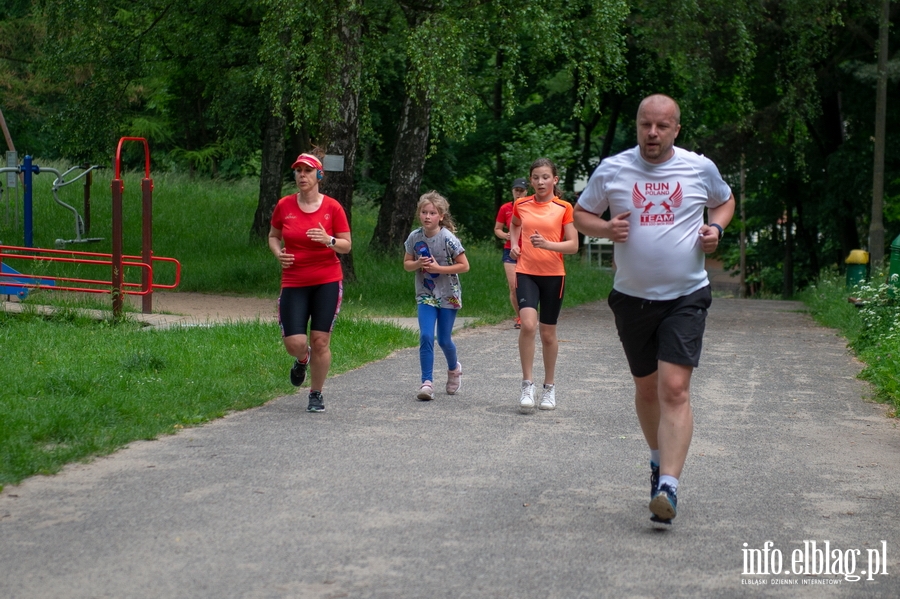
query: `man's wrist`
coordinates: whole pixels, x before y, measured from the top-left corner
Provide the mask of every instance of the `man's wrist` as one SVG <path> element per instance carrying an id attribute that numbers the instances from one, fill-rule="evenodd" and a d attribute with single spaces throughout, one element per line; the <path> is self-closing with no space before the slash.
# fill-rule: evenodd
<path id="1" fill-rule="evenodd" d="M 724 230 L 723 227 L 715 223 L 710 223 L 709 226 L 714 228 L 717 229 L 718 233 L 718 239 L 721 240 L 724 234 Z"/>

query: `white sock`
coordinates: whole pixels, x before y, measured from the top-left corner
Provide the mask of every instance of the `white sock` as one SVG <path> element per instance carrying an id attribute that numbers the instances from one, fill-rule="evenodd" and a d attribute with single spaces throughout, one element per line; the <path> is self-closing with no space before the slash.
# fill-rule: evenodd
<path id="1" fill-rule="evenodd" d="M 651 463 L 655 464 L 658 466 L 660 463 L 660 450 L 656 449 L 651 449 L 650 452 L 650 459 Z"/>
<path id="2" fill-rule="evenodd" d="M 678 479 L 669 475 L 661 475 L 659 481 L 659 487 L 662 487 L 663 484 L 668 484 L 672 489 L 672 490 L 677 492 L 678 485 L 679 483 Z"/>

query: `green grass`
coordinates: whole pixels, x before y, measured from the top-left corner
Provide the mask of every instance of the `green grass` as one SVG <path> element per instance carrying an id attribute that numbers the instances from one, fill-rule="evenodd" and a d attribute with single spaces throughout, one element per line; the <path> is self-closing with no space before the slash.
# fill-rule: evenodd
<path id="1" fill-rule="evenodd" d="M 52 304 L 59 310 L 52 318 L 39 317 L 34 309 L 22 315 L 0 314 L 0 344 L 4 349 L 4 368 L 0 373 L 0 484 L 14 484 L 33 474 L 56 472 L 67 463 L 111 452 L 133 440 L 153 438 L 294 392 L 285 375 L 290 359 L 284 352 L 277 324 L 255 323 L 145 331 L 131 319 L 96 322 L 85 317 L 79 308 L 100 308 L 112 317 L 110 295 L 32 292 L 24 305 Z M 248 239 L 256 202 L 257 187 L 254 181 L 222 182 L 165 175 L 154 177 L 153 208 L 154 255 L 177 258 L 182 264 L 181 291 L 238 294 L 276 298 L 279 288 L 279 267 L 264 243 Z M 366 321 L 365 316 L 414 316 L 413 274 L 402 270 L 402 247 L 390 256 L 367 251 L 377 215 L 376 207 L 360 199 L 353 211 L 354 262 L 357 281 L 345 285 L 344 306 L 332 339 L 334 375 L 381 358 L 398 348 L 414 346 L 418 341 L 416 333 Z M 492 243 L 463 238 L 472 270 L 462 276 L 463 314 L 491 324 L 513 318 L 499 249 Z M 58 207 L 49 195 L 50 175 L 35 180 L 34 246 L 52 248 L 56 239 L 75 237 L 70 213 Z M 579 257 L 567 257 L 567 306 L 605 298 L 612 286 L 610 274 L 582 264 Z M 97 252 L 110 252 L 110 187 L 98 177 L 93 188 L 91 237 L 104 237 L 103 242 L 69 248 Z M 138 176 L 125 176 L 124 252 L 140 253 L 140 182 Z M 20 271 L 49 276 L 110 277 L 105 268 L 40 263 Z M 22 245 L 21 224 L 0 218 L 0 238 L 6 245 Z M 60 199 L 81 209 L 81 185 L 62 188 Z M 175 273 L 162 267 L 153 280 L 169 284 Z"/>
<path id="2" fill-rule="evenodd" d="M 0 382 L 4 390 L 0 400 L 0 484 L 15 483 L 30 475 L 56 473 L 65 463 L 112 451 L 136 439 L 148 439 L 207 421 L 233 411 L 261 405 L 274 397 L 294 392 L 286 376 L 290 360 L 282 346 L 277 325 L 273 323 L 244 323 L 221 326 L 147 330 L 126 318 L 124 322 L 90 320 L 74 310 L 62 310 L 51 318 L 0 313 L 0 345 L 6 349 Z M 340 319 L 333 335 L 333 375 L 386 356 L 397 348 L 417 343 L 415 333 L 361 319 Z"/>
<path id="3" fill-rule="evenodd" d="M 895 416 L 900 413 L 900 301 L 891 295 L 890 289 L 883 283 L 884 275 L 875 275 L 870 283 L 848 290 L 844 278 L 836 272 L 823 272 L 817 284 L 801 292 L 800 297 L 809 308 L 815 319 L 822 324 L 839 330 L 865 366 L 859 376 L 873 385 L 873 395 L 876 400 L 892 404 Z M 860 308 L 847 300 L 851 296 L 862 302 Z"/>

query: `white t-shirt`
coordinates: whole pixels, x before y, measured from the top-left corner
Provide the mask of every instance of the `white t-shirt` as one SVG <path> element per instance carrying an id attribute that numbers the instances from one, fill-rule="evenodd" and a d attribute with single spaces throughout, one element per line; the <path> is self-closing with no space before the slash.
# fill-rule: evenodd
<path id="1" fill-rule="evenodd" d="M 630 211 L 628 241 L 614 244 L 616 270 L 614 288 L 621 293 L 650 300 L 671 300 L 689 294 L 709 284 L 699 231 L 704 222 L 704 208 L 720 206 L 730 199 L 731 190 L 712 161 L 698 154 L 676 147 L 674 157 L 662 164 L 650 164 L 641 157 L 639 146 L 603 160 L 592 175 L 578 202 L 582 209 L 601 216 L 608 207 L 611 217 Z"/>

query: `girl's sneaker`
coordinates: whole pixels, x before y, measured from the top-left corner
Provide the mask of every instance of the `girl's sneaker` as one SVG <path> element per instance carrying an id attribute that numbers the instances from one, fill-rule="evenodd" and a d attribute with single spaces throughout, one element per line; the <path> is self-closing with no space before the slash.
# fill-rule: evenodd
<path id="1" fill-rule="evenodd" d="M 434 394 L 433 385 L 431 381 L 426 381 L 421 384 L 417 395 L 417 399 L 425 401 L 429 401 L 434 399 Z"/>
<path id="2" fill-rule="evenodd" d="M 519 409 L 521 413 L 528 414 L 533 412 L 535 408 L 534 393 L 534 384 L 530 381 L 522 381 L 522 386 L 519 404 Z"/>
<path id="3" fill-rule="evenodd" d="M 457 393 L 461 386 L 461 377 L 462 371 L 461 364 L 457 361 L 457 366 L 455 370 L 451 371 L 448 371 L 448 379 L 446 385 L 446 393 L 449 395 L 453 395 Z"/>
<path id="4" fill-rule="evenodd" d="M 543 384 L 543 395 L 539 407 L 542 410 L 553 410 L 556 408 L 555 385 Z"/>

